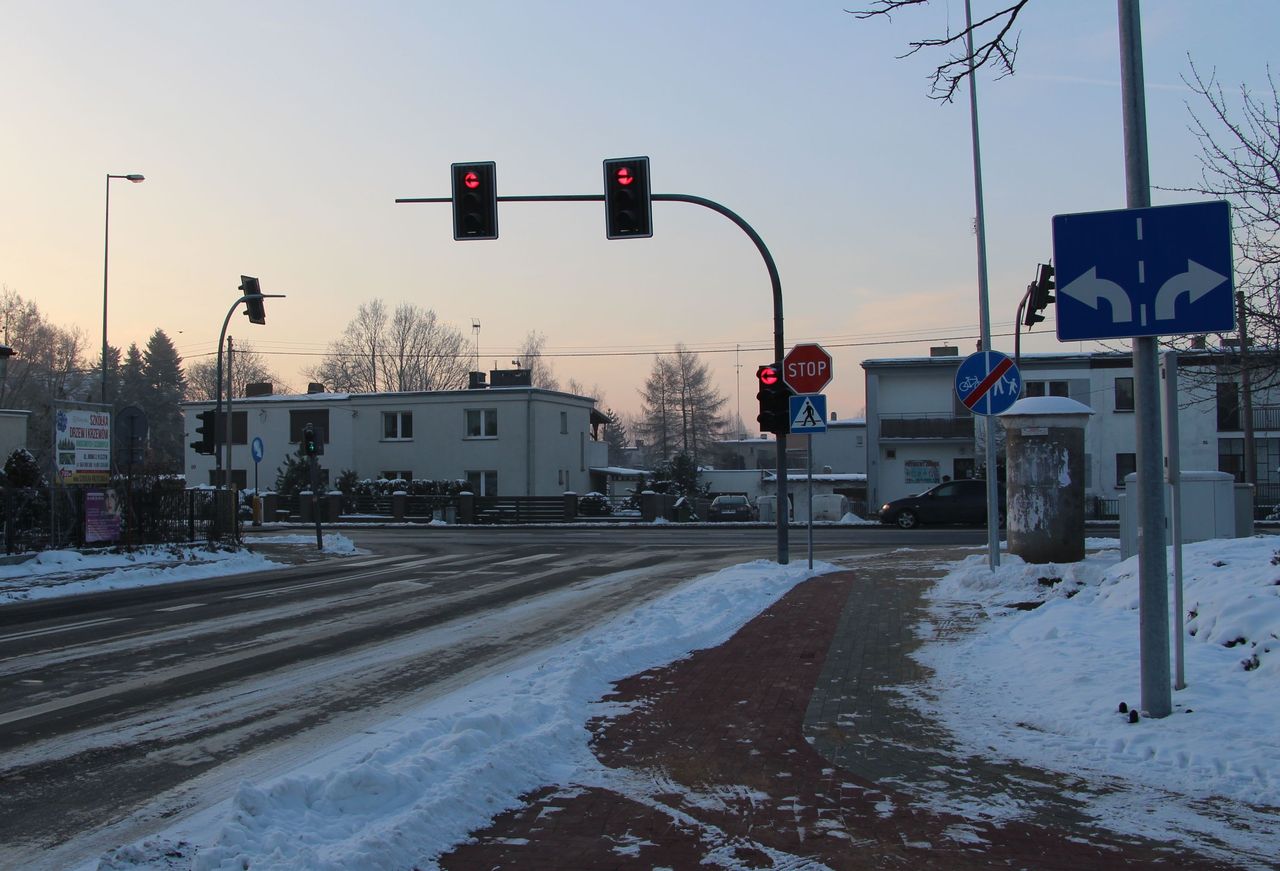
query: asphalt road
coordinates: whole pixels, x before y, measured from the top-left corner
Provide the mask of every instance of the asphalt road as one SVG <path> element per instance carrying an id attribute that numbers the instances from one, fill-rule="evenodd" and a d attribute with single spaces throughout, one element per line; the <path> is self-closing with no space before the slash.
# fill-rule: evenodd
<path id="1" fill-rule="evenodd" d="M 331 557 L 268 572 L 19 604 L 0 609 L 0 867 L 68 868 L 228 797 L 242 780 L 284 773 L 323 749 L 497 669 L 534 649 L 555 644 L 688 580 L 724 566 L 775 555 L 775 534 L 769 528 L 661 529 L 343 529 L 368 555 Z M 986 540 L 982 530 L 913 531 L 836 529 L 815 531 L 816 558 L 831 560 L 933 538 Z M 792 530 L 792 562 L 806 558 L 804 531 Z"/>

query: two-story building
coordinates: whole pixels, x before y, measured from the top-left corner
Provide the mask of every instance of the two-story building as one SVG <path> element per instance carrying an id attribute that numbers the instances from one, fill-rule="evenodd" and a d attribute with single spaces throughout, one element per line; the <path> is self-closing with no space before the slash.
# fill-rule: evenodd
<path id="1" fill-rule="evenodd" d="M 236 487 L 271 489 L 287 456 L 296 456 L 305 426 L 312 426 L 323 447 L 318 462 L 325 487 L 345 471 L 354 471 L 359 478 L 464 480 L 477 495 L 552 496 L 568 491 L 583 493 L 591 488 L 590 468 L 607 464 L 607 447 L 600 430 L 605 420 L 590 398 L 526 385 L 459 390 L 360 394 L 326 392 L 321 388 L 304 395 L 257 395 L 233 399 L 230 415 L 231 455 L 224 465 Z M 218 483 L 215 457 L 198 453 L 188 445 L 185 454 L 186 479 L 191 483 Z M 197 415 L 214 407 L 212 402 L 183 403 L 188 444 L 196 439 Z M 262 440 L 263 458 L 256 465 L 250 451 L 255 438 Z M 225 405 L 218 437 L 224 434 L 227 414 Z"/>
<path id="2" fill-rule="evenodd" d="M 868 459 L 868 499 L 872 505 L 917 493 L 945 479 L 962 479 L 977 475 L 985 453 L 983 426 L 956 396 L 954 381 L 961 359 L 955 349 L 936 348 L 931 356 L 863 361 L 866 380 Z M 1023 354 L 1020 363 L 1023 396 L 1066 396 L 1087 405 L 1094 411 L 1086 430 L 1086 493 L 1106 499 L 1122 493 L 1126 475 L 1136 470 L 1135 404 L 1131 355 L 1124 353 Z M 1227 470 L 1243 481 L 1243 438 L 1238 376 L 1229 356 L 1217 351 L 1196 351 L 1179 355 L 1179 444 L 1182 470 Z M 1257 504 L 1275 504 L 1280 484 L 1280 396 L 1255 396 Z M 1003 440 L 1000 425 L 993 422 L 998 444 Z"/>

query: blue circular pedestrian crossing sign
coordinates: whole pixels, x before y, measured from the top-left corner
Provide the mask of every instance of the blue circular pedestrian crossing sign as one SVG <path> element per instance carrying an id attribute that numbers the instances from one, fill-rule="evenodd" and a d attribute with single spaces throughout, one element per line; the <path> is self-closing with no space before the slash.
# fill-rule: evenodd
<path id="1" fill-rule="evenodd" d="M 997 415 L 1007 410 L 1019 397 L 1022 386 L 1020 372 L 1010 357 L 998 351 L 980 351 L 971 355 L 962 362 L 956 373 L 955 380 L 956 395 L 965 406 L 978 415 Z"/>

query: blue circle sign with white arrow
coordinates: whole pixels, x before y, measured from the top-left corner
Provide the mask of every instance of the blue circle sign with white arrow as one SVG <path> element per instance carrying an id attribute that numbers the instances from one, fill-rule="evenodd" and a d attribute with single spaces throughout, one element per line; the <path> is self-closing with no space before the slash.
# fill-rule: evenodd
<path id="1" fill-rule="evenodd" d="M 984 415 L 995 415 L 1004 412 L 1018 399 L 1022 386 L 1020 372 L 1010 357 L 998 351 L 979 351 L 965 359 L 956 372 L 955 381 L 956 394 L 963 404 L 975 414 Z"/>
<path id="2" fill-rule="evenodd" d="M 1064 341 L 1223 332 L 1234 331 L 1233 254 L 1229 204 L 1225 200 L 1195 203 L 1053 216 L 1052 220 L 1058 339 Z"/>
<path id="3" fill-rule="evenodd" d="M 251 443 L 251 451 L 253 460 L 257 463 L 262 461 L 264 454 L 264 444 L 261 437 L 254 437 Z"/>

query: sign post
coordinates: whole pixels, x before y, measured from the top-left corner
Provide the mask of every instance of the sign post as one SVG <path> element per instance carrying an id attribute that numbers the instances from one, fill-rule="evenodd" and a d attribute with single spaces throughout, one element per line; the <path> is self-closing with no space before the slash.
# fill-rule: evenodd
<path id="1" fill-rule="evenodd" d="M 254 436 L 251 445 L 251 452 L 255 467 L 253 504 L 254 508 L 252 524 L 260 527 L 262 523 L 262 502 L 259 484 L 259 465 L 264 456 L 264 443 L 261 437 Z"/>
<path id="2" fill-rule="evenodd" d="M 789 398 L 790 432 L 806 434 L 807 474 L 807 526 L 808 568 L 813 569 L 813 490 L 812 433 L 826 432 L 826 396 L 820 393 L 833 378 L 832 358 L 826 350 L 816 343 L 803 343 L 795 346 L 783 360 L 783 381 L 798 394 Z"/>
<path id="3" fill-rule="evenodd" d="M 955 375 L 956 395 L 974 414 L 987 417 L 1005 412 L 1018 398 L 1023 387 L 1019 369 L 1012 359 L 999 351 L 977 351 L 962 362 Z M 991 520 L 999 516 L 997 471 L 990 460 L 986 469 L 989 564 L 994 569 L 1000 565 L 998 524 Z M 989 421 L 986 427 L 988 459 L 996 456 L 993 447 L 994 431 Z"/>

